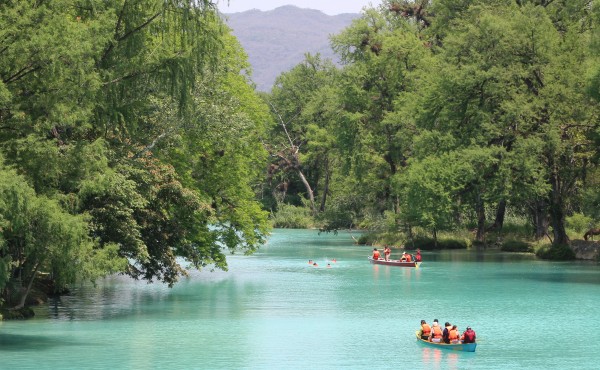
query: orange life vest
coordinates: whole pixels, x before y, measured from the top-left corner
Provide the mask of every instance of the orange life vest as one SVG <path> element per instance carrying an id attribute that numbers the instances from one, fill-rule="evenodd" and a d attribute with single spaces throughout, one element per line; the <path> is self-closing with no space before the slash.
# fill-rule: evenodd
<path id="1" fill-rule="evenodd" d="M 424 324 L 422 324 L 422 335 L 427 336 L 429 336 L 431 333 L 431 327 L 426 323 Z"/>
<path id="2" fill-rule="evenodd" d="M 407 254 L 406 258 L 406 262 L 410 262 L 412 261 L 411 256 L 410 254 Z"/>
<path id="3" fill-rule="evenodd" d="M 449 335 L 448 337 L 450 341 L 457 340 L 460 338 L 458 330 L 454 330 L 454 329 L 449 331 Z"/>
<path id="4" fill-rule="evenodd" d="M 380 252 L 378 251 L 374 251 L 373 254 L 373 259 L 375 259 L 375 260 L 380 258 Z"/>
<path id="5" fill-rule="evenodd" d="M 433 334 L 433 338 L 442 338 L 442 331 L 439 326 L 434 326 L 432 329 Z"/>

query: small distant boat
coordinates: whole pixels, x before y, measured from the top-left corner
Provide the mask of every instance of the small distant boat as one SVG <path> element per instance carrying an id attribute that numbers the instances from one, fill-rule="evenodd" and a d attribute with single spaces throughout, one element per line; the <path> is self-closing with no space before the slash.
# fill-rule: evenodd
<path id="1" fill-rule="evenodd" d="M 372 264 L 376 264 L 393 266 L 406 267 L 418 267 L 422 263 L 413 261 L 411 262 L 407 262 L 399 260 L 390 260 L 386 261 L 385 259 L 381 258 L 377 260 L 373 259 L 370 255 L 368 258 Z"/>
<path id="2" fill-rule="evenodd" d="M 436 343 L 421 339 L 418 329 L 415 333 L 418 341 L 426 345 L 431 346 L 437 348 L 446 349 L 455 351 L 474 352 L 478 343 L 460 343 L 452 344 L 440 343 Z"/>

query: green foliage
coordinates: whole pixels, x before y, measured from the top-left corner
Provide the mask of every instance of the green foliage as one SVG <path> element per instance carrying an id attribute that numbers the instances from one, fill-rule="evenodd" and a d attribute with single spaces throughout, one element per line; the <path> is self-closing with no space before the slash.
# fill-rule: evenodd
<path id="1" fill-rule="evenodd" d="M 19 292 L 17 296 L 18 301 L 11 301 L 11 305 L 22 305 L 29 291 L 28 282 L 32 280 L 38 272 L 51 272 L 55 285 L 58 289 L 81 279 L 94 279 L 111 271 L 124 271 L 126 261 L 113 253 L 97 252 L 96 245 L 89 236 L 86 218 L 81 215 L 72 215 L 64 211 L 55 200 L 36 195 L 34 191 L 24 180 L 13 171 L 0 166 L 0 226 L 2 224 L 0 250 L 0 289 L 6 294 L 3 298 L 7 301 L 13 297 L 15 292 Z M 97 263 L 111 266 L 110 270 L 93 268 Z M 26 288 L 21 294 L 21 287 Z"/>
<path id="2" fill-rule="evenodd" d="M 317 191 L 325 191 L 326 206 L 317 215 L 327 231 L 353 223 L 377 232 L 381 241 L 399 240 L 386 233 L 409 233 L 413 227 L 435 237 L 443 231 L 457 232 L 466 225 L 476 228 L 476 239 L 482 244 L 493 216 L 495 234 L 528 240 L 531 233 L 540 239 L 552 229 L 554 243 L 567 243 L 566 216 L 576 210 L 596 220 L 598 144 L 598 101 L 593 101 L 583 88 L 597 72 L 597 8 L 591 12 L 587 1 L 560 2 L 473 0 L 460 1 L 442 0 L 434 2 L 391 2 L 377 9 L 369 9 L 347 29 L 332 38 L 332 45 L 346 64 L 342 70 L 325 80 L 309 59 L 281 77 L 272 94 L 285 123 L 296 117 L 291 143 L 284 143 L 302 149 L 302 166 L 289 162 L 292 169 L 301 167 Z M 276 184 L 288 184 L 284 190 L 298 195 L 300 178 L 278 177 Z M 519 219 L 519 225 L 509 222 L 502 227 L 504 213 L 510 213 Z"/>
<path id="3" fill-rule="evenodd" d="M 502 251 L 509 252 L 519 252 L 530 253 L 534 252 L 534 248 L 528 243 L 523 241 L 517 240 L 505 240 L 500 248 Z"/>
<path id="4" fill-rule="evenodd" d="M 556 260 L 560 261 L 571 260 L 575 259 L 575 254 L 573 250 L 567 245 L 561 244 L 553 244 L 551 245 L 547 245 L 542 247 L 536 251 L 536 256 L 543 259 L 552 260 Z"/>
<path id="5" fill-rule="evenodd" d="M 580 213 L 576 213 L 566 218 L 566 224 L 567 228 L 577 234 L 583 234 L 593 226 L 593 222 L 592 218 Z"/>
<path id="6" fill-rule="evenodd" d="M 432 250 L 451 249 L 467 249 L 469 245 L 468 241 L 456 239 L 448 238 L 440 238 L 437 242 L 433 239 L 429 237 L 423 236 L 417 236 L 411 240 L 407 240 L 405 247 L 412 249 Z"/>
<path id="7" fill-rule="evenodd" d="M 18 170 L 23 194 L 10 190 L 31 204 L 19 213 L 0 216 L 4 249 L 30 247 L 37 258 L 29 257 L 26 273 L 31 276 L 36 259 L 43 262 L 35 267 L 50 272 L 59 285 L 81 278 L 89 278 L 119 271 L 140 279 L 163 281 L 170 285 L 187 272 L 181 262 L 200 268 L 210 264 L 226 270 L 225 252 L 253 252 L 264 242 L 269 229 L 267 215 L 254 199 L 254 189 L 265 163 L 266 154 L 261 142 L 269 118 L 268 109 L 252 89 L 247 73 L 249 65 L 241 48 L 222 23 L 213 1 L 204 0 L 192 2 L 155 0 L 98 2 L 53 0 L 41 2 L 27 0 L 7 3 L 0 7 L 0 17 L 6 25 L 0 32 L 0 150 L 8 165 Z M 11 234 L 15 220 L 24 225 L 35 219 L 48 230 L 47 243 L 62 245 L 64 257 L 78 261 L 67 265 L 31 240 L 35 234 L 23 227 L 21 233 Z M 6 268 L 24 268 L 13 253 L 1 254 L 0 279 L 7 285 Z M 4 218 L 12 223 L 4 227 Z M 52 238 L 67 238 L 60 242 Z"/>
<path id="8" fill-rule="evenodd" d="M 364 233 L 358 238 L 357 243 L 357 244 L 362 245 L 373 245 L 377 239 L 377 235 L 378 234 L 369 232 L 370 233 Z"/>
<path id="9" fill-rule="evenodd" d="M 276 213 L 271 218 L 272 225 L 276 228 L 300 228 L 305 229 L 314 227 L 314 221 L 312 218 L 311 213 L 309 208 L 285 204 L 280 204 Z"/>

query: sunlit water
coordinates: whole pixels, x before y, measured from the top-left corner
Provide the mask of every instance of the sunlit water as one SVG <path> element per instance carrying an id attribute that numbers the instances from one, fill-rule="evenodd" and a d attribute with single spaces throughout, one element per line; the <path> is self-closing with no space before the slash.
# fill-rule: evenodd
<path id="1" fill-rule="evenodd" d="M 424 252 L 424 264 L 418 269 L 370 265 L 367 259 L 371 248 L 354 245 L 350 234 L 327 235 L 305 230 L 275 230 L 268 244 L 253 256 L 230 256 L 228 272 L 195 272 L 171 289 L 159 284 L 148 284 L 118 277 L 103 280 L 97 287 L 85 286 L 74 289 L 72 295 L 38 308 L 35 320 L 0 323 L 0 369 L 545 369 L 597 369 L 600 355 L 600 334 L 597 328 L 600 317 L 600 267 L 595 263 L 561 263 L 541 261 L 528 255 L 467 251 Z M 426 347 L 416 342 L 413 334 L 422 318 L 430 322 L 435 318 L 458 325 L 461 332 L 470 324 L 480 338 L 476 353 L 456 353 Z M 314 268 L 307 263 L 310 258 L 320 265 Z M 391 257 L 400 255 L 395 249 Z"/>

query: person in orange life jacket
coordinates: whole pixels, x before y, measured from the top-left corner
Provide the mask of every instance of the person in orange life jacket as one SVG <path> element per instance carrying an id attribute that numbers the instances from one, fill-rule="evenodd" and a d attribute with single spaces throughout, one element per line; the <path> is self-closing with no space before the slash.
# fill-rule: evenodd
<path id="1" fill-rule="evenodd" d="M 411 262 L 412 260 L 412 256 L 410 254 L 406 254 L 406 262 Z"/>
<path id="2" fill-rule="evenodd" d="M 449 342 L 449 343 L 454 344 L 459 343 L 460 341 L 460 334 L 456 325 L 453 325 L 451 329 L 450 328 L 448 336 Z"/>
<path id="3" fill-rule="evenodd" d="M 389 261 L 390 259 L 391 249 L 386 245 L 384 248 L 384 257 L 386 261 Z"/>
<path id="4" fill-rule="evenodd" d="M 462 338 L 463 343 L 475 343 L 476 339 L 476 335 L 475 331 L 473 331 L 471 327 L 467 327 L 466 331 L 463 333 Z"/>
<path id="5" fill-rule="evenodd" d="M 422 259 L 420 249 L 417 249 L 415 259 L 416 262 L 421 262 Z"/>
<path id="6" fill-rule="evenodd" d="M 432 330 L 429 324 L 427 324 L 425 320 L 421 320 L 421 329 L 420 331 L 421 339 L 428 340 L 430 335 L 431 335 L 431 330 Z"/>
<path id="7" fill-rule="evenodd" d="M 374 248 L 372 257 L 374 261 L 375 260 L 378 260 L 380 257 L 380 252 L 376 249 L 378 248 Z"/>
<path id="8" fill-rule="evenodd" d="M 442 331 L 437 320 L 438 319 L 434 320 L 433 324 L 431 328 L 431 333 L 429 339 L 430 342 L 439 343 L 442 341 L 443 332 Z"/>
<path id="9" fill-rule="evenodd" d="M 445 323 L 445 327 L 443 330 L 443 334 L 442 336 L 444 343 L 449 343 L 449 332 L 452 328 L 452 325 L 448 322 Z"/>

